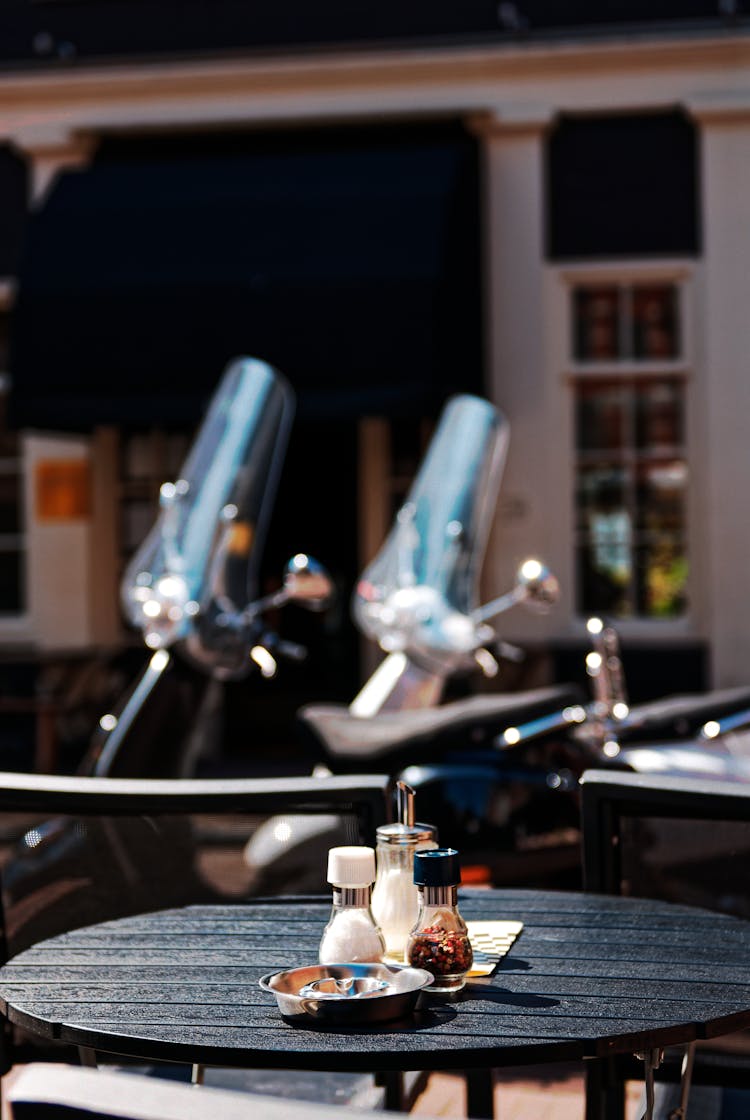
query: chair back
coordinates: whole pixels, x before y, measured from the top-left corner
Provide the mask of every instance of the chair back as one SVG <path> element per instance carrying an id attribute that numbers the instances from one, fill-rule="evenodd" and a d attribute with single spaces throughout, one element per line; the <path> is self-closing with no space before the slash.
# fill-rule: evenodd
<path id="1" fill-rule="evenodd" d="M 622 894 L 672 901 L 750 918 L 750 898 L 746 871 L 750 849 L 750 786 L 701 778 L 594 770 L 585 772 L 581 780 L 584 888 L 597 893 Z M 695 1105 L 719 1116 L 725 1087 L 746 1088 L 750 1080 L 747 1035 L 734 1035 L 725 1049 L 723 1039 L 713 1043 L 709 1050 L 700 1050 L 689 1060 L 694 1088 L 690 1097 L 690 1116 Z M 586 1064 L 586 1117 L 624 1117 L 624 1083 L 641 1072 L 624 1056 L 609 1061 Z M 658 1115 L 682 1115 L 682 1092 L 678 1086 L 657 1085 Z M 679 1082 L 682 1067 L 668 1054 L 659 1074 L 665 1081 Z M 745 1093 L 737 1115 L 748 1115 L 748 1100 Z"/>
<path id="2" fill-rule="evenodd" d="M 328 892 L 326 862 L 328 847 L 340 844 L 374 844 L 376 826 L 387 820 L 392 797 L 389 777 L 382 775 L 214 780 L 155 780 L 77 777 L 0 773 L 0 963 L 42 939 L 97 922 L 164 908 L 199 903 L 240 903 L 261 895 Z M 0 1071 L 20 1059 L 19 1038 L 6 1031 Z M 253 844 L 253 862 L 247 855 L 251 840 L 271 817 L 272 840 L 263 859 L 263 845 Z"/>
<path id="3" fill-rule="evenodd" d="M 8 1094 L 11 1120 L 218 1120 L 329 1120 L 331 1116 L 330 1106 L 254 1094 L 249 1095 L 202 1086 L 198 1091 L 192 1086 L 126 1072 L 113 1072 L 46 1063 L 32 1063 L 19 1073 Z M 361 1109 L 353 1110 L 336 1104 L 335 1112 L 343 1120 L 382 1120 L 383 1114 Z"/>
<path id="4" fill-rule="evenodd" d="M 602 893 L 629 894 L 699 906 L 750 919 L 750 896 L 746 872 L 750 850 L 750 786 L 689 777 L 594 770 L 585 772 L 581 780 L 584 884 L 586 890 Z"/>

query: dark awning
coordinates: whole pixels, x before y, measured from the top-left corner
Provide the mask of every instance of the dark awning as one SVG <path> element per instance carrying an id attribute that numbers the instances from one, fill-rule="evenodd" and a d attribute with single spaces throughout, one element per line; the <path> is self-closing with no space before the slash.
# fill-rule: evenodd
<path id="1" fill-rule="evenodd" d="M 227 361 L 240 353 L 260 357 L 281 368 L 299 392 L 301 413 L 347 414 L 421 412 L 434 408 L 450 392 L 480 386 L 480 345 L 476 146 L 459 126 L 441 124 L 416 127 L 108 141 L 89 169 L 63 174 L 43 209 L 30 220 L 12 336 L 13 417 L 18 424 L 79 430 L 98 423 L 181 425 L 196 419 Z"/>

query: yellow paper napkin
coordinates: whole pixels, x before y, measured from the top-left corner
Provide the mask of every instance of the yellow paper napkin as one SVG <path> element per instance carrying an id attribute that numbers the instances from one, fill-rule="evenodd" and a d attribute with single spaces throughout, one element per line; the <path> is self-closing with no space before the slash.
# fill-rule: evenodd
<path id="1" fill-rule="evenodd" d="M 472 969 L 467 973 L 468 977 L 487 976 L 491 974 L 500 960 L 508 951 L 523 928 L 523 922 L 508 920 L 492 920 L 490 921 L 467 921 L 468 932 L 472 947 L 474 959 Z"/>

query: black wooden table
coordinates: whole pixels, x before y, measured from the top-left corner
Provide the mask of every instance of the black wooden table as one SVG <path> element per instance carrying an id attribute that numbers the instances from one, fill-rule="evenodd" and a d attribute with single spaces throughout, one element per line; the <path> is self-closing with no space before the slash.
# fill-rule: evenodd
<path id="1" fill-rule="evenodd" d="M 296 900 L 233 906 L 197 906 L 123 919 L 74 931 L 37 944 L 0 968 L 0 1005 L 11 1021 L 44 1036 L 86 1048 L 144 1059 L 249 1067 L 348 1070 L 485 1069 L 498 1066 L 612 1056 L 722 1035 L 750 1025 L 750 923 L 704 911 L 652 901 L 571 893 L 478 890 L 461 893 L 461 912 L 473 919 L 511 918 L 523 920 L 524 930 L 492 978 L 473 980 L 451 1001 L 428 996 L 413 1019 L 372 1028 L 328 1029 L 290 1025 L 279 1016 L 273 996 L 259 989 L 257 979 L 269 971 L 314 962 L 329 904 Z M 481 1092 L 470 1102 L 469 1115 L 491 1115 L 490 1094 Z"/>

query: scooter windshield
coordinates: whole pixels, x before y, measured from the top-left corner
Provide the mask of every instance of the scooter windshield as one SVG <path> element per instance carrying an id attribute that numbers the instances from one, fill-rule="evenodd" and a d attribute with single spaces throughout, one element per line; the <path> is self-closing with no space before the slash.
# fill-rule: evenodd
<path id="1" fill-rule="evenodd" d="M 463 394 L 447 402 L 422 465 L 382 549 L 360 577 L 352 604 L 356 623 L 387 652 L 402 651 L 431 665 L 436 659 L 442 663 L 477 649 L 486 635 L 470 616 L 477 605 L 478 579 L 504 467 L 510 428 L 505 418 L 489 401 Z"/>
<path id="2" fill-rule="evenodd" d="M 146 644 L 155 650 L 188 639 L 191 654 L 209 666 L 222 657 L 243 609 L 256 595 L 259 562 L 294 410 L 294 393 L 281 374 L 262 361 L 246 358 L 235 360 L 226 370 L 178 479 L 161 486 L 161 511 L 156 524 L 128 566 L 122 584 L 123 609 L 131 623 L 142 630 Z"/>

